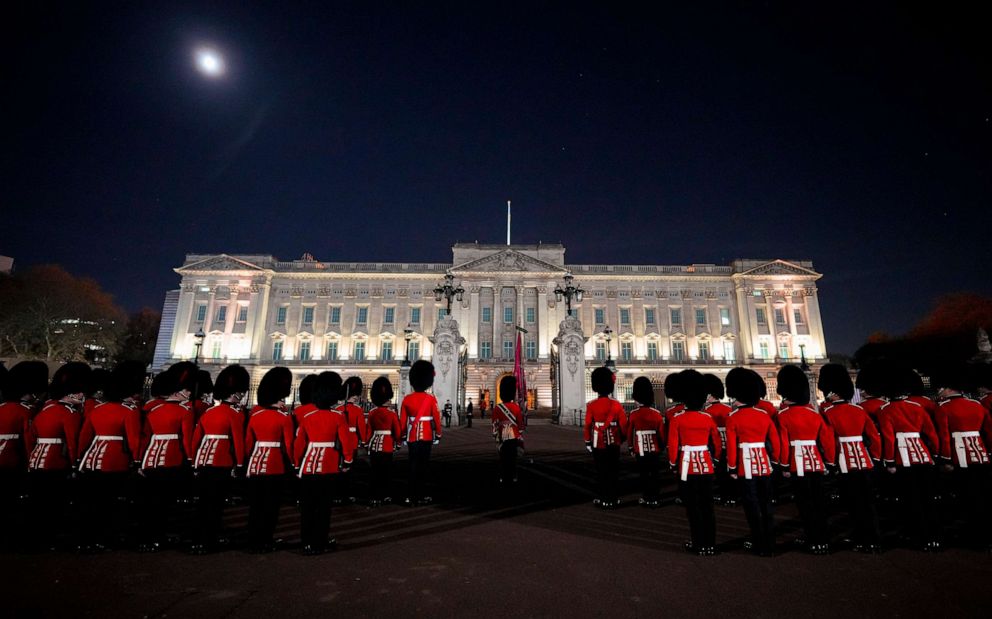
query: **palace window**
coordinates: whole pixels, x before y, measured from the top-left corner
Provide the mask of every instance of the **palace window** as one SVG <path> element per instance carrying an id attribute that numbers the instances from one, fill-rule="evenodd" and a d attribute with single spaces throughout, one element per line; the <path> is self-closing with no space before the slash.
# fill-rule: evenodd
<path id="1" fill-rule="evenodd" d="M 408 360 L 412 362 L 419 359 L 420 346 L 418 341 L 409 341 L 407 348 L 407 356 Z"/>
<path id="2" fill-rule="evenodd" d="M 710 348 L 708 342 L 699 342 L 698 347 L 698 356 L 701 361 L 710 361 Z"/>
<path id="3" fill-rule="evenodd" d="M 421 313 L 421 307 L 411 307 L 410 310 L 410 323 L 416 325 L 420 323 Z"/>
<path id="4" fill-rule="evenodd" d="M 311 341 L 304 341 L 300 343 L 299 354 L 299 359 L 302 361 L 306 361 L 310 360 L 311 356 Z"/>
<path id="5" fill-rule="evenodd" d="M 645 321 L 647 325 L 655 325 L 655 310 L 652 308 L 645 308 Z"/>
<path id="6" fill-rule="evenodd" d="M 759 349 L 761 358 L 766 360 L 770 358 L 770 352 L 768 342 L 762 341 L 759 345 Z"/>
<path id="7" fill-rule="evenodd" d="M 389 306 L 384 308 L 384 314 L 383 323 L 387 325 L 391 325 L 394 323 L 395 313 L 395 307 Z"/>
<path id="8" fill-rule="evenodd" d="M 482 323 L 491 323 L 492 319 L 492 308 L 487 306 L 482 308 Z"/>
<path id="9" fill-rule="evenodd" d="M 492 359 L 492 342 L 482 342 L 480 345 L 480 359 Z"/>
<path id="10" fill-rule="evenodd" d="M 312 326 L 314 318 L 314 306 L 305 306 L 303 309 L 302 322 L 303 326 Z"/>
<path id="11" fill-rule="evenodd" d="M 381 345 L 381 359 L 384 361 L 392 361 L 393 357 L 393 344 L 391 340 L 384 340 Z"/>
<path id="12" fill-rule="evenodd" d="M 658 360 L 658 346 L 657 342 L 652 341 L 647 343 L 647 356 L 648 360 L 653 361 Z"/>
<path id="13" fill-rule="evenodd" d="M 685 346 L 684 342 L 680 341 L 672 342 L 672 357 L 674 361 L 680 362 L 684 361 L 685 357 Z"/>
<path id="14" fill-rule="evenodd" d="M 595 318 L 595 325 L 605 325 L 605 308 L 594 308 Z"/>
<path id="15" fill-rule="evenodd" d="M 356 341 L 354 345 L 354 360 L 359 361 L 365 361 L 365 341 Z"/>
<path id="16" fill-rule="evenodd" d="M 670 312 L 671 322 L 672 326 L 682 326 L 682 314 L 680 308 L 671 308 Z"/>
<path id="17" fill-rule="evenodd" d="M 707 323 L 706 310 L 698 307 L 695 311 L 695 322 L 698 327 L 706 327 Z"/>
<path id="18" fill-rule="evenodd" d="M 240 305 L 239 308 L 237 318 L 237 322 L 247 322 L 248 312 L 248 305 Z"/>
<path id="19" fill-rule="evenodd" d="M 503 359 L 512 359 L 514 356 L 514 344 L 512 340 L 503 340 Z"/>
<path id="20" fill-rule="evenodd" d="M 531 340 L 525 343 L 525 355 L 527 359 L 532 360 L 537 359 L 537 347 L 536 342 Z"/>
<path id="21" fill-rule="evenodd" d="M 330 309 L 328 323 L 334 325 L 339 325 L 341 321 L 341 306 L 332 306 Z"/>
<path id="22" fill-rule="evenodd" d="M 217 311 L 216 320 L 217 323 L 224 323 L 226 320 L 227 306 L 220 306 Z"/>
<path id="23" fill-rule="evenodd" d="M 788 342 L 783 341 L 779 343 L 778 356 L 783 359 L 788 359 L 790 356 L 789 352 L 789 347 Z"/>
<path id="24" fill-rule="evenodd" d="M 776 325 L 786 325 L 785 311 L 780 308 L 775 308 L 774 313 Z"/>
<path id="25" fill-rule="evenodd" d="M 632 343 L 628 341 L 622 341 L 620 344 L 620 355 L 622 360 L 626 361 L 630 361 L 632 358 Z"/>
<path id="26" fill-rule="evenodd" d="M 756 309 L 756 322 L 761 325 L 767 324 L 767 319 L 765 309 L 760 307 Z"/>
<path id="27" fill-rule="evenodd" d="M 286 320 L 288 308 L 285 306 L 281 306 L 277 309 L 276 322 L 277 325 L 286 325 Z"/>
<path id="28" fill-rule="evenodd" d="M 794 308 L 794 320 L 796 324 L 802 324 L 804 323 L 802 310 L 799 308 Z"/>
<path id="29" fill-rule="evenodd" d="M 222 341 L 218 339 L 213 342 L 212 347 L 212 358 L 216 360 L 221 358 Z"/>
<path id="30" fill-rule="evenodd" d="M 630 327 L 630 308 L 620 308 L 619 312 L 620 316 L 620 322 L 621 326 L 625 326 Z"/>
<path id="31" fill-rule="evenodd" d="M 532 307 L 526 307 L 526 323 L 532 324 L 536 322 L 536 308 Z"/>
<path id="32" fill-rule="evenodd" d="M 356 326 L 363 326 L 367 325 L 368 321 L 368 306 L 357 306 L 356 321 Z"/>
<path id="33" fill-rule="evenodd" d="M 606 361 L 606 346 L 605 342 L 596 342 L 595 347 L 595 355 L 597 360 L 602 361 Z"/>
<path id="34" fill-rule="evenodd" d="M 722 326 L 730 326 L 731 322 L 730 316 L 730 312 L 729 308 L 720 308 L 719 313 L 720 311 L 720 321 Z"/>
<path id="35" fill-rule="evenodd" d="M 196 317 L 196 322 L 203 322 L 206 316 L 207 308 L 206 304 L 200 304 L 197 306 Z"/>
<path id="36" fill-rule="evenodd" d="M 503 320 L 505 324 L 513 324 L 513 309 L 510 305 L 503 308 Z"/>
<path id="37" fill-rule="evenodd" d="M 273 343 L 272 358 L 273 361 L 278 361 L 282 360 L 283 354 L 283 341 L 277 341 Z"/>
<path id="38" fill-rule="evenodd" d="M 337 360 L 338 356 L 338 341 L 331 341 L 327 343 L 327 352 L 326 356 L 327 360 Z"/>
<path id="39" fill-rule="evenodd" d="M 723 341 L 724 353 L 724 359 L 728 361 L 735 361 L 735 349 L 734 342 L 730 341 Z"/>

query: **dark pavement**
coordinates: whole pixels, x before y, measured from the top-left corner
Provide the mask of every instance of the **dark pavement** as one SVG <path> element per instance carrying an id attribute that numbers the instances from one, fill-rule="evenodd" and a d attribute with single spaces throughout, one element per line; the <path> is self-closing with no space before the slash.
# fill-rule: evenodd
<path id="1" fill-rule="evenodd" d="M 148 556 L 122 549 L 91 557 L 62 552 L 1 555 L 4 616 L 190 617 L 339 615 L 344 616 L 504 617 L 669 616 L 910 616 L 985 616 L 991 599 L 992 559 L 988 554 L 954 548 L 932 555 L 897 548 L 873 557 L 840 550 L 827 557 L 815 557 L 790 549 L 798 527 L 792 504 L 778 506 L 780 555 L 769 559 L 750 556 L 739 547 L 747 530 L 740 507 L 717 507 L 717 538 L 723 553 L 702 559 L 682 552 L 688 529 L 683 508 L 672 504 L 676 484 L 670 474 L 664 477 L 665 505 L 652 511 L 638 506 L 632 459 L 624 458 L 625 503 L 619 510 L 603 511 L 591 506 L 593 469 L 578 429 L 537 422 L 529 429 L 518 489 L 512 497 L 496 491 L 496 449 L 486 422 L 477 421 L 473 429 L 450 429 L 432 457 L 434 506 L 408 508 L 395 504 L 372 510 L 360 504 L 336 508 L 331 522 L 338 550 L 319 557 L 301 556 L 298 546 L 298 512 L 287 503 L 282 512 L 279 533 L 286 541 L 286 549 L 267 555 L 251 555 L 237 549 L 207 556 L 189 556 L 175 549 Z M 247 507 L 229 508 L 226 524 L 236 531 L 245 525 Z M 397 491 L 405 471 L 405 453 L 396 460 Z M 844 524 L 835 517 L 832 528 L 839 534 Z"/>

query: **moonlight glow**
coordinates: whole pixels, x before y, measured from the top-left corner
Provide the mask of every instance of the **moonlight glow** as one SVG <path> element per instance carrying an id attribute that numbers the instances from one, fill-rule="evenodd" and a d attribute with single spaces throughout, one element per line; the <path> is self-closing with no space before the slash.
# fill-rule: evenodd
<path id="1" fill-rule="evenodd" d="M 209 77 L 219 77 L 224 73 L 225 69 L 223 57 L 215 50 L 207 48 L 200 48 L 195 53 L 196 67 L 200 72 Z"/>

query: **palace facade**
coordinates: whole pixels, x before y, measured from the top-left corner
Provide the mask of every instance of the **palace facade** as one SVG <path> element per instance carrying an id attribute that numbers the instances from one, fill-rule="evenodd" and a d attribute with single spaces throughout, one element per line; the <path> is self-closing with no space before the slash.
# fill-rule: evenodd
<path id="1" fill-rule="evenodd" d="M 459 403 L 488 392 L 495 395 L 497 378 L 512 370 L 518 327 L 525 329 L 521 343 L 533 405 L 552 406 L 557 352 L 553 343 L 567 308 L 554 291 L 568 273 L 585 292 L 580 303 L 573 300 L 572 309 L 584 328 L 587 372 L 611 358 L 618 371 L 618 397 L 625 400 L 634 377 L 646 375 L 659 385 L 669 373 L 690 367 L 723 375 L 734 365 L 750 366 L 769 377 L 780 363 L 805 359 L 812 365 L 824 362 L 826 355 L 816 282 L 821 276 L 809 261 L 742 259 L 727 265 L 605 265 L 567 264 L 562 244 L 498 245 L 458 243 L 452 247 L 452 263 L 321 262 L 308 255 L 299 260 L 283 261 L 269 255 L 188 255 L 177 271 L 181 288 L 167 293 L 154 365 L 155 371 L 179 360 L 196 358 L 209 369 L 237 362 L 249 368 L 256 382 L 271 366 L 286 365 L 299 375 L 331 369 L 346 375 L 360 374 L 368 385 L 378 375 L 387 375 L 398 385 L 403 359 L 432 358 L 431 336 L 447 302 L 435 300 L 433 290 L 449 272 L 466 292 L 451 307 L 464 341 Z"/>

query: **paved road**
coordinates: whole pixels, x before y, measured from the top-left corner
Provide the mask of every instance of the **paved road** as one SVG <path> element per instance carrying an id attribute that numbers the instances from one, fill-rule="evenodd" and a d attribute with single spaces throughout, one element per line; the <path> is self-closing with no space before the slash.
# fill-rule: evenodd
<path id="1" fill-rule="evenodd" d="M 742 616 L 985 616 L 991 597 L 992 561 L 988 555 L 955 548 L 934 556 L 897 548 L 875 557 L 841 551 L 826 557 L 811 557 L 788 548 L 798 529 L 793 506 L 781 505 L 778 515 L 783 552 L 771 560 L 752 557 L 739 548 L 747 528 L 740 508 L 717 508 L 719 556 L 706 558 L 689 556 L 680 549 L 688 531 L 683 509 L 671 504 L 675 487 L 670 477 L 665 486 L 666 506 L 652 511 L 637 506 L 631 461 L 622 480 L 628 496 L 623 507 L 608 513 L 592 507 L 592 465 L 576 428 L 534 424 L 531 429 L 516 496 L 500 495 L 494 485 L 496 450 L 484 423 L 472 428 L 451 429 L 432 457 L 434 506 L 413 508 L 348 506 L 334 510 L 331 528 L 339 543 L 336 552 L 318 557 L 302 557 L 297 546 L 298 514 L 292 506 L 283 508 L 279 531 L 288 549 L 268 555 L 250 555 L 236 550 L 198 558 L 171 550 L 150 556 L 119 550 L 94 557 L 57 553 L 0 556 L 4 592 L 0 601 L 5 616 L 193 617 L 339 615 L 343 616 L 504 617 L 687 616 L 712 617 L 718 613 Z M 244 526 L 247 508 L 233 507 L 225 515 L 229 528 Z M 398 482 L 405 471 L 405 457 L 399 456 L 396 469 Z"/>

